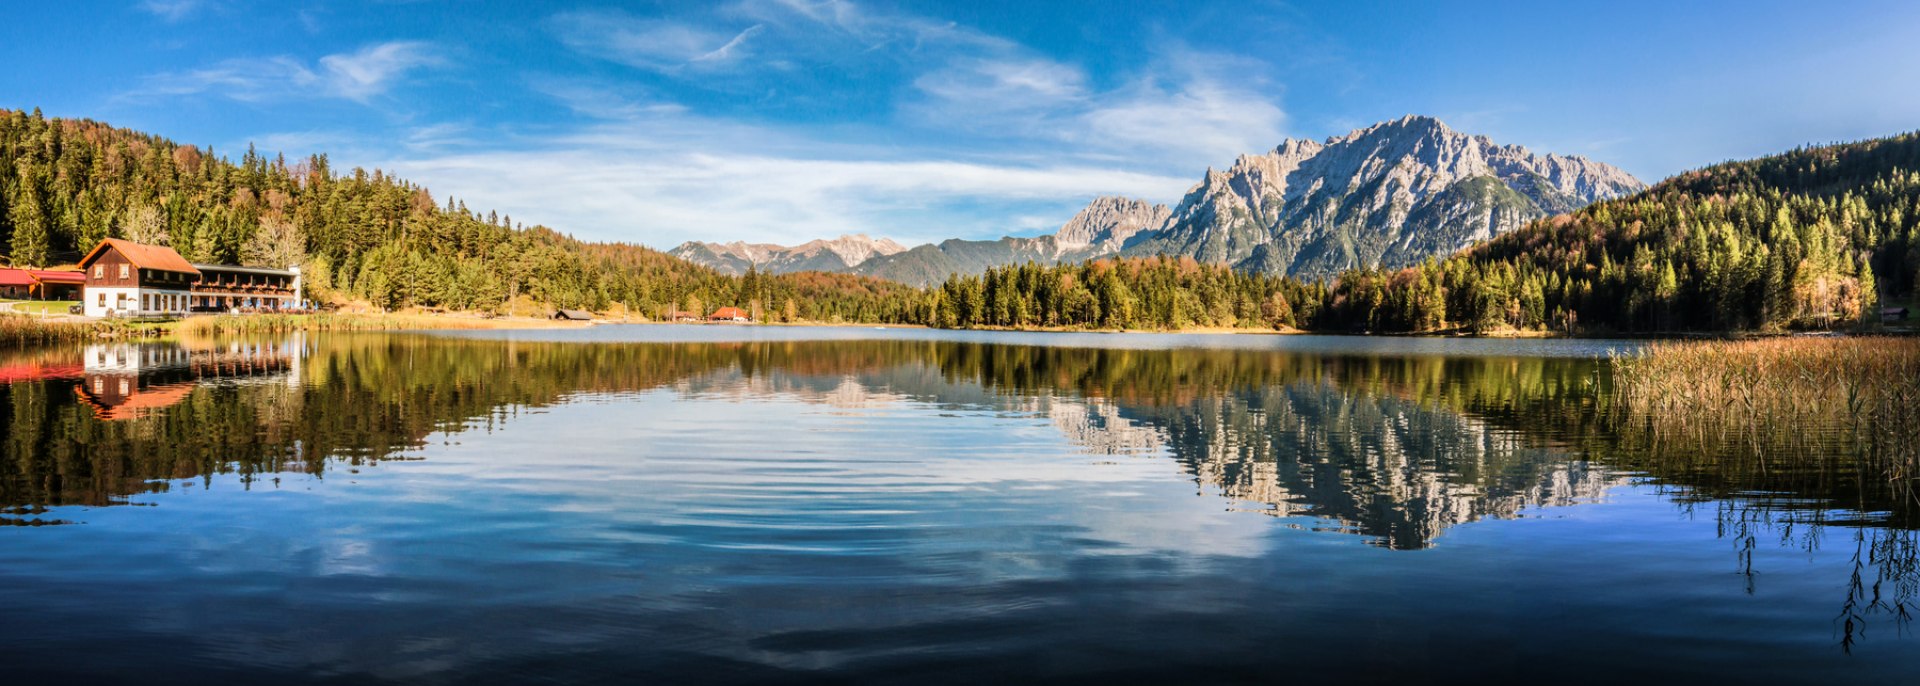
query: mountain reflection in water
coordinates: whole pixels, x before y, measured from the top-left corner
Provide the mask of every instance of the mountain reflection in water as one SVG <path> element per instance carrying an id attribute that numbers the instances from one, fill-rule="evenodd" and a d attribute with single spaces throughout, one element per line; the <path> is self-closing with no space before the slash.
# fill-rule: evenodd
<path id="1" fill-rule="evenodd" d="M 1507 413 L 1518 403 L 1592 406 L 1597 362 L 1541 359 L 1351 358 L 1238 351 L 1065 349 L 964 343 L 879 341 L 590 346 L 394 336 L 348 336 L 310 347 L 303 338 L 189 347 L 163 343 L 100 344 L 69 351 L 84 373 L 66 384 L 74 365 L 54 356 L 43 383 L 10 385 L 9 476 L 0 495 L 11 508 L 118 504 L 134 494 L 167 488 L 170 481 L 234 471 L 249 478 L 285 471 L 324 475 L 332 458 L 358 466 L 422 445 L 429 434 L 505 420 L 523 408 L 549 405 L 578 395 L 632 393 L 666 386 L 688 394 L 783 393 L 826 404 L 904 401 L 1044 415 L 1091 455 L 1171 455 L 1203 490 L 1277 517 L 1310 516 L 1392 548 L 1424 548 L 1447 527 L 1489 516 L 1512 517 L 1525 508 L 1596 500 L 1621 479 L 1555 448 L 1555 430 L 1531 436 L 1470 412 Z"/>
<path id="2" fill-rule="evenodd" d="M 108 507 L 231 475 L 250 489 L 272 489 L 284 475 L 321 479 L 398 459 L 415 460 L 430 442 L 450 443 L 563 405 L 609 403 L 661 393 L 691 400 L 789 399 L 829 409 L 916 407 L 939 412 L 1039 418 L 1093 462 L 1168 463 L 1223 507 L 1268 515 L 1293 528 L 1338 532 L 1386 549 L 1415 550 L 1444 546 L 1450 529 L 1484 519 L 1546 516 L 1557 509 L 1606 502 L 1616 486 L 1650 485 L 1695 517 L 1707 506 L 1748 584 L 1753 584 L 1753 549 L 1769 540 L 1814 551 L 1836 526 L 1856 550 L 1835 626 L 1837 643 L 1852 649 L 1862 627 L 1886 618 L 1904 622 L 1919 578 L 1909 503 L 1870 479 L 1848 477 L 1844 460 L 1809 468 L 1743 468 L 1652 445 L 1608 405 L 1606 361 L 1592 358 L 1379 356 L 1265 350 L 1069 348 L 944 340 L 868 340 L 580 344 L 416 335 L 335 335 L 203 344 L 119 343 L 37 352 L 1 359 L 7 440 L 0 456 L 0 524 L 86 524 L 83 507 Z M 742 431 L 768 429 L 743 414 Z"/>

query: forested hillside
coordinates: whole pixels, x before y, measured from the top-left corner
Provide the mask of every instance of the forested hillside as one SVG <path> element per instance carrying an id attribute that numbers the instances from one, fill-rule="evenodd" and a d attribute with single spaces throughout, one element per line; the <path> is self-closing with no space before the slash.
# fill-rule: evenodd
<path id="1" fill-rule="evenodd" d="M 1759 331 L 1830 327 L 1872 318 L 1881 299 L 1911 299 L 1920 268 L 1920 133 L 1875 140 L 1809 148 L 1751 161 L 1726 163 L 1676 176 L 1638 195 L 1594 204 L 1571 214 L 1544 219 L 1441 260 L 1403 269 L 1343 272 L 1316 327 L 1329 330 L 1428 331 L 1456 327 L 1572 330 L 1576 332 Z"/>
<path id="2" fill-rule="evenodd" d="M 524 227 L 491 212 L 483 215 L 454 200 L 437 201 L 426 189 L 375 170 L 335 171 L 324 154 L 293 162 L 247 150 L 236 164 L 212 151 L 88 120 L 51 119 L 34 112 L 0 110 L 0 239 L 13 266 L 44 266 L 73 262 L 105 236 L 169 245 L 193 262 L 231 262 L 305 269 L 312 295 L 322 299 L 363 300 L 380 307 L 435 306 L 463 309 L 497 309 L 511 302 L 659 314 L 667 309 L 708 310 L 718 306 L 760 307 L 769 319 L 900 321 L 920 318 L 913 289 L 876 279 L 834 274 L 729 277 L 641 246 L 580 242 L 543 226 Z"/>
<path id="3" fill-rule="evenodd" d="M 759 310 L 759 319 L 921 323 L 932 325 L 1077 328 L 1290 327 L 1329 331 L 1417 332 L 1450 330 L 1547 329 L 1586 333 L 1826 328 L 1871 319 L 1883 298 L 1906 302 L 1920 278 L 1920 134 L 1802 149 L 1753 161 L 1721 164 L 1674 177 L 1644 192 L 1538 221 L 1450 256 L 1405 269 L 1347 270 L 1329 287 L 1172 257 L 1104 259 L 1081 264 L 1005 266 L 977 276 L 957 275 L 926 291 L 870 277 L 812 272 L 731 276 L 638 245 L 581 242 L 544 226 L 524 227 L 378 171 L 335 172 L 323 154 L 292 163 L 246 150 L 237 164 L 207 150 L 86 120 L 48 119 L 34 113 L 0 110 L 0 235 L 13 266 L 71 263 L 104 236 L 168 244 L 193 261 L 304 267 L 314 297 L 393 308 L 410 305 L 499 310 L 511 302 L 659 315 L 668 310 L 707 311 L 727 305 Z"/>
<path id="4" fill-rule="evenodd" d="M 992 268 L 982 275 L 955 275 L 928 294 L 929 325 L 944 327 L 1042 327 L 1132 329 L 1178 329 L 1194 327 L 1227 327 L 1284 329 L 1312 321 L 1326 293 L 1322 287 L 1272 275 L 1239 272 L 1220 265 L 1205 265 L 1186 257 L 1100 259 L 1077 265 L 1042 266 L 1035 264 Z"/>

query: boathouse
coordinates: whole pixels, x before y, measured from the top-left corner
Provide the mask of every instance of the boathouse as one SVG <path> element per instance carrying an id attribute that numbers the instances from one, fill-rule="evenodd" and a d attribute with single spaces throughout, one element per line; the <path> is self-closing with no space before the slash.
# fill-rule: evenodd
<path id="1" fill-rule="evenodd" d="M 1893 323 L 1905 321 L 1909 316 L 1909 309 L 1905 307 L 1891 307 L 1883 307 L 1881 311 L 1881 321 L 1884 323 Z"/>
<path id="2" fill-rule="evenodd" d="M 589 321 L 593 319 L 592 313 L 583 310 L 565 309 L 557 309 L 551 314 L 550 318 L 556 320 L 583 321 Z"/>
<path id="3" fill-rule="evenodd" d="M 170 247 L 136 243 L 118 239 L 105 239 L 80 262 L 85 286 L 82 299 L 85 315 L 96 317 L 123 316 L 177 316 L 192 312 L 249 311 L 274 311 L 297 308 L 302 283 L 298 269 L 274 269 L 233 265 L 191 264 Z"/>

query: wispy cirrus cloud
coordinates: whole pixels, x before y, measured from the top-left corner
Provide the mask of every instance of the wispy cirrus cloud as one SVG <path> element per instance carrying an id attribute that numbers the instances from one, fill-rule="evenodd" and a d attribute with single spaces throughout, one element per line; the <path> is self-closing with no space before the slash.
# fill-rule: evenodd
<path id="1" fill-rule="evenodd" d="M 154 74 L 123 98 L 140 99 L 207 94 L 248 102 L 318 97 L 339 98 L 363 102 L 388 91 L 402 77 L 415 69 L 444 63 L 428 42 L 397 41 L 369 45 L 352 52 L 325 55 L 312 64 L 291 56 L 227 59 L 202 68 Z"/>
<path id="2" fill-rule="evenodd" d="M 637 18 L 620 12 L 600 11 L 583 11 L 558 14 L 548 21 L 564 44 L 577 51 L 631 66 L 662 71 L 676 71 L 691 68 L 722 66 L 744 57 L 751 39 L 766 28 L 758 23 L 731 31 L 713 29 L 680 20 Z"/>
<path id="3" fill-rule="evenodd" d="M 919 96 L 906 102 L 903 111 L 931 126 L 962 128 L 1005 139 L 1043 139 L 1065 144 L 1068 153 L 1104 157 L 1122 154 L 1138 159 L 1144 155 L 1177 167 L 1202 165 L 1269 148 L 1282 140 L 1286 114 L 1277 101 L 1278 89 L 1257 77 L 1257 73 L 1218 56 L 1174 50 L 1140 73 L 1104 91 L 1090 87 L 1091 79 L 1078 67 L 1020 53 L 957 59 L 914 80 Z"/>
<path id="4" fill-rule="evenodd" d="M 1162 45 L 1148 65 L 1099 80 L 1084 67 L 968 26 L 835 0 L 746 0 L 716 9 L 649 18 L 605 10 L 556 14 L 545 25 L 560 44 L 580 55 L 665 76 L 667 81 L 561 76 L 530 79 L 529 85 L 587 121 L 522 137 L 497 137 L 491 149 L 410 149 L 386 165 L 437 189 L 487 201 L 516 216 L 602 239 L 637 237 L 663 247 L 685 240 L 725 238 L 787 243 L 857 231 L 915 243 L 953 237 L 989 238 L 1056 227 L 1093 196 L 1117 194 L 1168 202 L 1177 199 L 1202 167 L 1278 144 L 1286 115 L 1259 70 L 1215 55 Z M 757 106 L 735 112 L 730 104 L 801 84 L 847 97 L 875 97 L 884 116 L 865 122 L 769 121 Z"/>
<path id="5" fill-rule="evenodd" d="M 144 0 L 137 6 L 142 10 L 159 17 L 167 22 L 177 22 L 201 10 L 206 9 L 213 4 L 207 0 Z"/>
<path id="6" fill-rule="evenodd" d="M 966 160 L 793 157 L 709 150 L 647 150 L 647 154 L 603 145 L 550 141 L 533 148 L 398 159 L 384 165 L 439 189 L 456 189 L 465 197 L 479 197 L 517 217 L 563 228 L 588 238 L 642 240 L 664 248 L 685 240 L 747 240 L 786 243 L 855 232 L 917 243 L 959 236 L 993 237 L 1041 226 L 1056 226 L 1091 197 L 1114 193 L 1163 198 L 1191 180 L 1077 164 L 1019 165 Z M 1011 218 L 1032 214 L 1043 209 L 1051 221 L 1014 223 Z"/>
<path id="7" fill-rule="evenodd" d="M 970 151 L 902 150 L 892 146 L 831 140 L 813 131 L 704 118 L 671 106 L 636 103 L 623 106 L 607 95 L 582 106 L 622 115 L 565 132 L 522 136 L 494 136 L 492 149 L 411 150 L 379 164 L 443 193 L 481 199 L 523 221 L 540 222 L 598 240 L 640 240 L 664 248 L 684 240 L 737 239 L 790 243 L 856 231 L 914 243 L 961 236 L 990 238 L 1036 228 L 1030 217 L 1054 217 L 1036 225 L 1056 227 L 1091 197 L 1114 193 L 1167 199 L 1190 183 L 1190 179 L 1064 159 L 1044 159 Z"/>

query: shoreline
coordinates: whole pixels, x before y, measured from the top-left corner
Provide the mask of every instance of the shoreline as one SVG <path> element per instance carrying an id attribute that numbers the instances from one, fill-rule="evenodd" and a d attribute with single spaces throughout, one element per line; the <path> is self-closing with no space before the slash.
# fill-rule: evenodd
<path id="1" fill-rule="evenodd" d="M 0 315 L 8 319 L 32 320 L 34 330 L 57 331 L 50 336 L 40 332 L 30 337 L 37 340 L 132 339 L 302 331 L 507 330 L 579 329 L 605 325 L 795 327 L 938 329 L 924 324 L 857 322 L 679 322 L 613 317 L 585 320 L 561 320 L 521 315 L 489 316 L 468 312 L 399 311 L 401 312 L 351 312 L 280 314 L 204 314 L 174 320 L 150 322 L 58 316 L 40 316 L 9 312 Z M 1596 332 L 1584 334 L 1506 329 L 1475 333 L 1459 329 L 1393 333 L 1314 331 L 1294 328 L 1192 327 L 1173 329 L 976 326 L 944 330 L 1039 333 L 1238 335 L 1306 335 L 1417 338 L 1696 340 L 1754 340 L 1803 337 L 1914 336 L 1920 333 L 1910 329 L 1783 332 L 1727 331 L 1711 332 Z M 37 341 L 24 338 L 0 343 L 14 347 L 29 347 Z"/>

